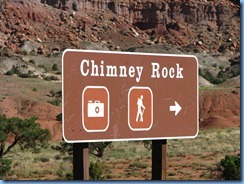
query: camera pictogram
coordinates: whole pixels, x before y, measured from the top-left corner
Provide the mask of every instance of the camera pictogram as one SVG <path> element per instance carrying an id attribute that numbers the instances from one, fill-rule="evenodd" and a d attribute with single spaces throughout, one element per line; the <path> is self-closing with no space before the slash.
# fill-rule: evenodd
<path id="1" fill-rule="evenodd" d="M 82 124 L 84 129 L 88 132 L 102 132 L 106 131 L 109 126 L 109 92 L 107 88 L 103 86 L 88 86 L 83 90 L 82 97 Z"/>
<path id="2" fill-rule="evenodd" d="M 92 101 L 88 101 L 88 117 L 104 117 L 104 103 L 101 103 L 101 102 L 97 100 L 93 103 Z"/>

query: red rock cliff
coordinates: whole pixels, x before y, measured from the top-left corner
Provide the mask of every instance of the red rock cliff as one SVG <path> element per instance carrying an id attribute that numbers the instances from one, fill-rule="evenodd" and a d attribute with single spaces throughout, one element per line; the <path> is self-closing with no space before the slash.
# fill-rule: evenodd
<path id="1" fill-rule="evenodd" d="M 160 25 L 165 25 L 173 20 L 179 21 L 183 21 L 190 24 L 194 24 L 203 21 L 211 21 L 216 22 L 217 26 L 221 26 L 224 20 L 228 19 L 239 13 L 239 7 L 235 4 L 230 1 L 226 0 L 222 1 L 212 0 L 213 1 L 201 0 L 196 1 L 188 0 L 181 1 L 171 0 L 130 0 L 128 1 L 112 0 L 49 0 L 41 0 L 41 2 L 57 7 L 64 8 L 64 7 L 72 9 L 79 11 L 88 12 L 92 11 L 95 12 L 102 10 L 109 10 L 116 14 L 121 16 L 125 19 L 129 21 L 139 28 L 143 30 L 153 28 L 155 28 Z"/>

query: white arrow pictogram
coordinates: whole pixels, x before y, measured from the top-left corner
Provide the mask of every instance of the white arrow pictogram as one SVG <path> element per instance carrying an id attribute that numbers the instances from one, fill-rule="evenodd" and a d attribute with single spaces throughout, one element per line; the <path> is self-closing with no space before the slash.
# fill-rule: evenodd
<path id="1" fill-rule="evenodd" d="M 175 105 L 174 106 L 170 106 L 170 111 L 175 111 L 175 116 L 177 116 L 177 114 L 181 111 L 182 107 L 175 101 Z"/>

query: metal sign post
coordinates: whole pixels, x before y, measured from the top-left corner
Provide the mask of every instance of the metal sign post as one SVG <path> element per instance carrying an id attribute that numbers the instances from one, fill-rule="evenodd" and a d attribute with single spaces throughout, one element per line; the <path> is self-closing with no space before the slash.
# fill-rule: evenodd
<path id="1" fill-rule="evenodd" d="M 87 143 L 74 143 L 73 146 L 73 176 L 74 180 L 89 180 L 89 144 Z"/>
<path id="2" fill-rule="evenodd" d="M 166 180 L 166 170 L 167 166 L 166 161 L 166 156 L 167 152 L 166 148 L 167 144 L 167 140 L 166 139 L 164 140 L 153 140 L 152 143 L 152 180 Z"/>

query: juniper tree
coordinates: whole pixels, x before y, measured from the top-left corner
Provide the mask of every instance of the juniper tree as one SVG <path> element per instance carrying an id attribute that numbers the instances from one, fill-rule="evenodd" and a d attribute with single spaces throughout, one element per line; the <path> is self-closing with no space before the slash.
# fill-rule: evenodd
<path id="1" fill-rule="evenodd" d="M 25 119 L 22 119 L 18 117 L 7 118 L 6 115 L 0 115 L 0 165 L 2 169 L 0 171 L 0 176 L 2 176 L 6 174 L 6 172 L 10 170 L 11 160 L 3 158 L 17 145 L 19 146 L 21 150 L 27 150 L 29 149 L 36 153 L 37 152 L 42 148 L 46 148 L 48 146 L 48 142 L 51 138 L 50 130 L 41 128 L 39 123 L 36 122 L 37 118 L 38 117 L 33 117 Z"/>

